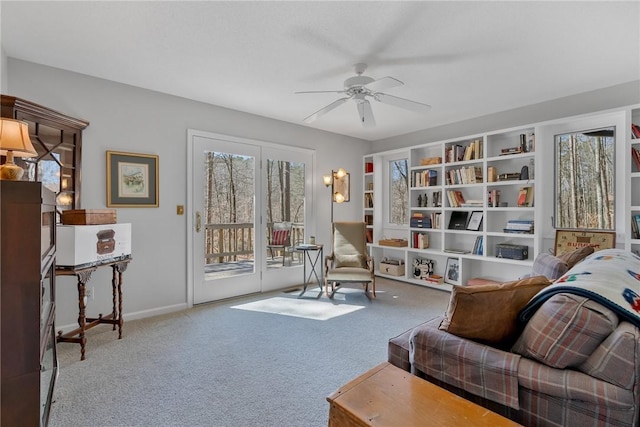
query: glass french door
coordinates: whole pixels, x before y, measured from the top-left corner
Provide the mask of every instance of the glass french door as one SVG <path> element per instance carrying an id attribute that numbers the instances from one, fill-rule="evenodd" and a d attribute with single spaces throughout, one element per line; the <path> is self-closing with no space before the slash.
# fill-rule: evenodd
<path id="1" fill-rule="evenodd" d="M 302 257 L 295 250 L 295 245 L 303 242 L 308 223 L 307 189 L 312 186 L 308 178 L 313 155 L 310 151 L 285 149 L 270 144 L 196 131 L 189 131 L 189 168 L 192 172 L 188 193 L 189 216 L 187 221 L 190 231 L 188 238 L 189 280 L 192 284 L 189 299 L 195 304 L 292 286 L 302 282 Z M 272 245 L 274 224 L 287 226 L 290 234 L 285 245 Z"/>

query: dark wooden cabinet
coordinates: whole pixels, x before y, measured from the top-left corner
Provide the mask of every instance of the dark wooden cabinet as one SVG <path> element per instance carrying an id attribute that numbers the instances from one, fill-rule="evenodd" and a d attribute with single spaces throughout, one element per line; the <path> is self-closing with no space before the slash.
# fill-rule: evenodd
<path id="1" fill-rule="evenodd" d="M 0 326 L 1 332 L 0 341 L 0 423 L 3 427 L 47 425 L 52 395 L 58 368 L 54 334 L 55 306 L 55 260 L 56 250 L 55 239 L 56 227 L 55 194 L 38 182 L 14 181 L 0 181 Z"/>
<path id="2" fill-rule="evenodd" d="M 25 121 L 29 127 L 30 138 L 38 154 L 35 159 L 15 159 L 17 164 L 24 167 L 26 171 L 24 180 L 42 182 L 57 195 L 58 210 L 75 209 L 80 209 L 81 171 L 82 131 L 90 124 L 83 120 L 72 117 L 23 99 L 5 95 L 0 95 L 0 116 Z"/>

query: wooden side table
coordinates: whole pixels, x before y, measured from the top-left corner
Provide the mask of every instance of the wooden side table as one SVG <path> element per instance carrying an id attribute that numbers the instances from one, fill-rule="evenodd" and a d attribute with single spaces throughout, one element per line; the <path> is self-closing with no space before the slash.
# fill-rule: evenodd
<path id="1" fill-rule="evenodd" d="M 56 267 L 56 276 L 76 276 L 78 280 L 77 288 L 78 290 L 78 302 L 79 312 L 78 321 L 79 327 L 65 334 L 59 331 L 57 337 L 57 342 L 68 342 L 81 344 L 81 360 L 85 360 L 86 344 L 86 339 L 85 332 L 99 324 L 112 324 L 114 332 L 118 327 L 118 339 L 122 339 L 122 328 L 124 321 L 122 315 L 122 304 L 123 300 L 122 293 L 123 274 L 131 260 L 131 256 L 94 265 L 74 267 Z M 86 318 L 86 284 L 90 280 L 92 273 L 99 268 L 109 266 L 112 268 L 112 293 L 113 297 L 112 301 L 113 307 L 111 313 L 106 315 L 99 314 L 97 318 Z"/>
<path id="2" fill-rule="evenodd" d="M 475 426 L 498 427 L 505 426 L 518 426 L 519 424 L 437 386 L 386 362 L 379 365 L 347 383 L 327 398 L 330 405 L 329 420 L 329 427 L 397 426 L 414 427 L 429 425 L 442 427 Z"/>

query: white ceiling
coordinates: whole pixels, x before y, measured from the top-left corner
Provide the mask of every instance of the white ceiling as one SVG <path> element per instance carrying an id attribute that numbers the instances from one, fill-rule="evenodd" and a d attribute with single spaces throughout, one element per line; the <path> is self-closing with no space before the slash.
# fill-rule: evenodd
<path id="1" fill-rule="evenodd" d="M 355 105 L 351 100 L 316 121 L 310 127 L 369 140 L 375 140 L 640 79 L 640 3 L 603 1 L 571 2 L 430 1 L 286 2 L 267 1 L 249 2 L 186 1 L 108 2 L 80 1 L 0 2 L 2 46 L 8 56 L 306 126 L 301 119 L 339 98 L 339 94 L 293 94 L 305 90 L 342 90 L 342 82 L 353 75 L 352 65 L 360 61 L 370 64 L 366 74 L 376 79 L 389 75 L 406 83 L 386 93 L 432 105 L 430 113 L 419 114 L 372 101 L 377 127 L 362 128 Z"/>

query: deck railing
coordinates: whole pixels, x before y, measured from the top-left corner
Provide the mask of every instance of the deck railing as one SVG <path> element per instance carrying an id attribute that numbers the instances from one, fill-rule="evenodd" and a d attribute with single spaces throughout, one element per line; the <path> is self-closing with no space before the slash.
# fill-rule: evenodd
<path id="1" fill-rule="evenodd" d="M 207 224 L 205 227 L 205 264 L 230 262 L 249 259 L 253 259 L 254 247 L 254 223 L 227 223 L 225 224 Z M 293 223 L 291 241 L 292 245 L 300 244 L 304 242 L 304 223 Z M 271 235 L 271 230 L 272 222 L 267 225 L 267 236 Z"/>

